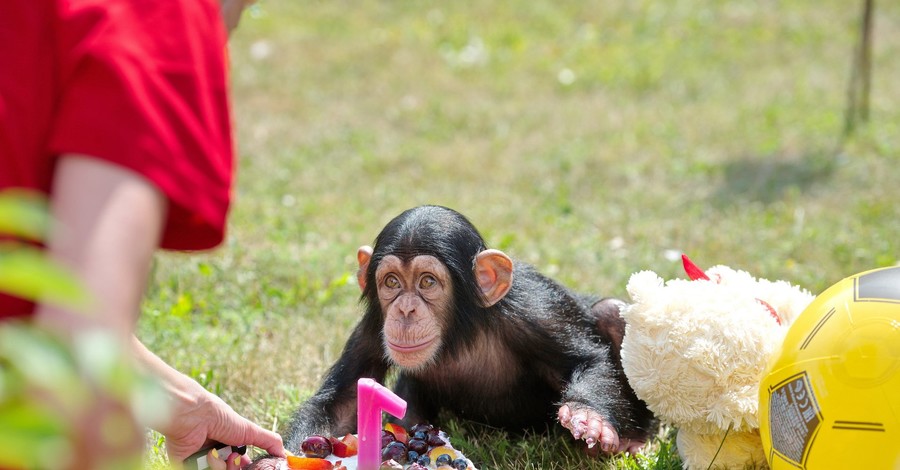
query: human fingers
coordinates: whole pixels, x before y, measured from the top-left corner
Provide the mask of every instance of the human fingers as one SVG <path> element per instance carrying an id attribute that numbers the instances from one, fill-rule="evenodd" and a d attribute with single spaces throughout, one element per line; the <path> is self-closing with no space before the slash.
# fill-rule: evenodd
<path id="1" fill-rule="evenodd" d="M 280 435 L 261 427 L 239 415 L 222 402 L 221 406 L 228 412 L 214 415 L 219 419 L 210 427 L 208 437 L 218 441 L 235 445 L 252 445 L 264 450 L 272 456 L 285 457 L 285 453 L 282 439 Z"/>
<path id="2" fill-rule="evenodd" d="M 233 452 L 229 455 L 228 455 L 224 462 L 226 465 L 226 470 L 240 470 L 242 466 L 242 456 L 235 452 Z"/>
<path id="3" fill-rule="evenodd" d="M 166 435 L 166 449 L 169 461 L 180 466 L 184 460 L 205 447 L 209 442 L 205 437 L 203 430 L 199 429 L 193 429 L 188 433 L 182 436 L 170 435 Z"/>
<path id="4" fill-rule="evenodd" d="M 222 457 L 217 450 L 214 448 L 207 453 L 207 463 L 211 470 L 227 470 L 226 462 L 222 458 Z"/>
<path id="5" fill-rule="evenodd" d="M 262 428 L 258 426 L 254 425 L 256 434 L 249 442 L 253 445 L 267 451 L 270 455 L 278 457 L 286 457 L 285 451 L 282 438 L 279 434 Z"/>

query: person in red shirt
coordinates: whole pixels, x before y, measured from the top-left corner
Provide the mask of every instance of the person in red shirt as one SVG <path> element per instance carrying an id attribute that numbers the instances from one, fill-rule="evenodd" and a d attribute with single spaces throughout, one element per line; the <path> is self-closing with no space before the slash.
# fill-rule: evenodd
<path id="1" fill-rule="evenodd" d="M 152 0 L 12 0 L 4 2 L 0 23 L 0 190 L 15 188 L 34 190 L 48 195 L 54 225 L 44 247 L 50 258 L 73 271 L 94 299 L 91 317 L 48 305 L 35 306 L 9 296 L 0 296 L 0 318 L 23 317 L 70 340 L 81 332 L 97 328 L 109 331 L 130 344 L 138 363 L 158 377 L 170 393 L 175 418 L 162 428 L 171 461 L 179 463 L 212 440 L 231 445 L 251 444 L 283 457 L 282 438 L 240 416 L 219 398 L 160 360 L 133 335 L 155 249 L 202 250 L 214 247 L 223 240 L 233 177 L 233 150 L 225 57 L 228 31 L 235 26 L 247 0 Z M 80 449 L 78 468 L 92 468 L 103 460 L 102 449 Z M 249 462 L 233 454 L 229 470 Z M 96 423 L 84 423 L 84 433 L 96 432 Z"/>

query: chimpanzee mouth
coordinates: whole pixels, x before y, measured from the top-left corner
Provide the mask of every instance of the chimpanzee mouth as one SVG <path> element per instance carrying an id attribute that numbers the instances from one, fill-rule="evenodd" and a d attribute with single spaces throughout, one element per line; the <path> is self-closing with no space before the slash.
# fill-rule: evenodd
<path id="1" fill-rule="evenodd" d="M 388 347 L 395 352 L 403 354 L 407 354 L 417 352 L 427 348 L 434 342 L 435 338 L 432 337 L 418 343 L 410 345 L 404 344 L 398 344 L 387 340 Z"/>

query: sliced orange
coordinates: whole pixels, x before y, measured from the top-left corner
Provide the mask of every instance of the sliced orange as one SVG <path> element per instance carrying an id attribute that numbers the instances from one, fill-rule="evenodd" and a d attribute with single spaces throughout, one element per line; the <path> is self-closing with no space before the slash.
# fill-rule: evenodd
<path id="1" fill-rule="evenodd" d="M 329 461 L 324 459 L 318 458 L 287 456 L 287 460 L 288 468 L 292 470 L 333 470 L 333 464 Z"/>
<path id="2" fill-rule="evenodd" d="M 394 434 L 396 440 L 401 442 L 407 445 L 409 437 L 408 433 L 405 428 L 398 424 L 394 423 L 388 423 L 384 425 L 384 429 Z"/>
<path id="3" fill-rule="evenodd" d="M 456 451 L 454 449 L 444 446 L 437 446 L 432 449 L 428 454 L 432 462 L 436 462 L 437 458 L 441 455 L 445 454 L 449 454 L 452 461 L 458 458 Z"/>

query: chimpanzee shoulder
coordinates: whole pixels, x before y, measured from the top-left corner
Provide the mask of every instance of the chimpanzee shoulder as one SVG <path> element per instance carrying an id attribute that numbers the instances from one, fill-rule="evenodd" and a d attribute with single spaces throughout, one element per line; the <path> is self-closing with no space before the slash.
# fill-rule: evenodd
<path id="1" fill-rule="evenodd" d="M 564 325 L 568 328 L 577 328 L 583 332 L 593 330 L 594 322 L 590 313 L 591 307 L 601 297 L 576 293 L 553 279 L 543 274 L 532 265 L 517 261 L 515 264 L 513 285 L 510 291 L 500 304 L 504 314 L 524 316 L 533 320 L 549 322 L 546 326 L 551 329 L 556 326 Z"/>

